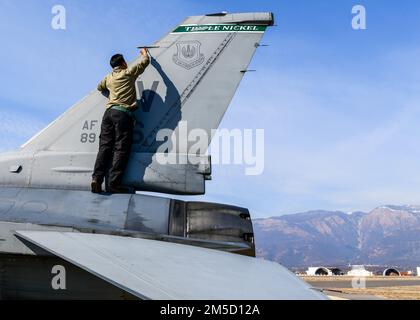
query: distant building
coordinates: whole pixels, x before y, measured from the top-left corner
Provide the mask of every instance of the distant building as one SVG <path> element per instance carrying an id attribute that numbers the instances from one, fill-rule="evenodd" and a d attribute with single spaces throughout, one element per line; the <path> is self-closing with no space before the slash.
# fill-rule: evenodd
<path id="1" fill-rule="evenodd" d="M 333 274 L 331 270 L 325 267 L 309 267 L 306 273 L 309 276 L 332 276 Z"/>
<path id="2" fill-rule="evenodd" d="M 394 268 L 388 268 L 383 271 L 383 276 L 401 276 L 401 272 L 398 269 Z"/>
<path id="3" fill-rule="evenodd" d="M 416 274 L 416 275 L 420 277 L 420 267 L 417 267 Z"/>
<path id="4" fill-rule="evenodd" d="M 364 266 L 360 265 L 354 265 L 356 266 L 352 266 L 352 268 L 347 274 L 348 276 L 359 277 L 368 277 L 373 276 L 373 273 L 370 271 L 366 270 L 366 269 Z"/>

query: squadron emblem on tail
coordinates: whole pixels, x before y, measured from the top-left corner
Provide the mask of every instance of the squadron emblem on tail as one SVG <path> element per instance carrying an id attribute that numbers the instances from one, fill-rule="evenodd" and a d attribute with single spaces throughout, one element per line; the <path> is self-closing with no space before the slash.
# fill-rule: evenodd
<path id="1" fill-rule="evenodd" d="M 177 48 L 177 52 L 173 56 L 173 61 L 178 65 L 188 70 L 200 65 L 204 62 L 204 54 L 200 53 L 201 42 L 197 41 L 183 41 L 176 44 Z"/>

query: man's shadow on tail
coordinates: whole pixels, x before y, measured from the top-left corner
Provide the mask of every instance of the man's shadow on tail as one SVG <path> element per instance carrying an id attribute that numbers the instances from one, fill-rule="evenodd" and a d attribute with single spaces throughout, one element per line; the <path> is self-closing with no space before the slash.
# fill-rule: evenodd
<path id="1" fill-rule="evenodd" d="M 147 83 L 148 86 L 152 85 L 152 89 L 143 90 L 141 98 L 138 100 L 139 110 L 135 111 L 136 125 L 134 131 L 132 153 L 141 153 L 140 163 L 131 164 L 131 174 L 136 174 L 131 179 L 140 177 L 141 181 L 144 182 L 146 168 L 153 162 L 153 157 L 160 146 L 168 141 L 157 141 L 156 138 L 159 130 L 166 129 L 175 130 L 180 120 L 182 119 L 180 93 L 172 81 L 163 70 L 158 61 L 152 57 L 151 64 L 161 77 L 166 88 L 166 93 L 164 99 L 155 91 L 162 85 L 155 81 L 151 84 Z M 168 149 L 171 150 L 172 146 Z M 142 89 L 140 85 L 139 89 Z"/>

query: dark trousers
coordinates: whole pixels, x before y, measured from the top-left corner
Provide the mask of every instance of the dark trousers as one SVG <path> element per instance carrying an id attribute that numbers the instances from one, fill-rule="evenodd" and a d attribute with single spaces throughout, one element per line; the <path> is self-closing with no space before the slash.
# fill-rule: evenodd
<path id="1" fill-rule="evenodd" d="M 94 168 L 93 179 L 96 179 L 101 184 L 103 181 L 108 171 L 108 186 L 121 186 L 123 177 L 130 155 L 132 144 L 134 124 L 134 118 L 127 113 L 122 111 L 111 109 L 107 109 L 103 117 L 99 145 L 99 150 Z"/>

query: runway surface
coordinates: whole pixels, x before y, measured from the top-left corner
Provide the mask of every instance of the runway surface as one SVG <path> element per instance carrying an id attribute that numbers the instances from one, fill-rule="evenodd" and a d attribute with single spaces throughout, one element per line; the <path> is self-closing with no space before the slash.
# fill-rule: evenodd
<path id="1" fill-rule="evenodd" d="M 366 278 L 366 288 L 391 287 L 417 286 L 420 286 L 420 279 L 414 278 L 416 279 L 406 279 L 402 280 L 398 279 L 372 279 Z M 327 289 L 350 288 L 354 288 L 352 279 L 342 279 L 344 280 L 336 279 L 332 280 L 327 280 L 317 281 L 307 280 L 308 283 L 317 288 Z"/>
<path id="2" fill-rule="evenodd" d="M 388 299 L 405 300 L 420 299 L 420 277 L 369 277 L 362 279 L 353 278 L 344 276 L 345 277 L 301 277 L 308 283 L 315 288 L 322 289 L 326 295 L 330 296 L 334 300 L 379 300 Z"/>

